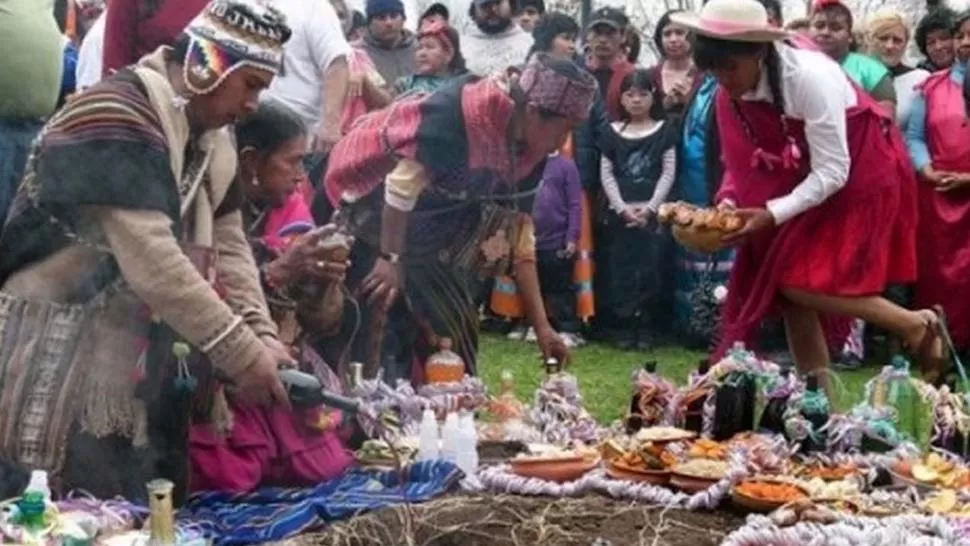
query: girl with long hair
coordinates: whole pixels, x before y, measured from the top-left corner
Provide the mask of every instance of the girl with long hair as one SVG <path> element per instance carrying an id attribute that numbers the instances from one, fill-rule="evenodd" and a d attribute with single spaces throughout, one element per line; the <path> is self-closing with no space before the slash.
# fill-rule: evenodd
<path id="1" fill-rule="evenodd" d="M 649 349 L 651 344 L 648 325 L 658 306 L 657 302 L 663 278 L 662 269 L 665 237 L 656 230 L 653 221 L 659 206 L 667 199 L 675 178 L 677 132 L 673 124 L 664 121 L 664 108 L 657 99 L 657 89 L 649 71 L 640 69 L 626 76 L 621 84 L 621 120 L 613 123 L 609 132 L 602 138 L 601 181 L 612 213 L 606 216 L 600 263 L 604 266 L 600 297 L 605 298 L 604 307 L 612 316 L 602 318 L 608 322 L 616 343 L 625 348 Z"/>

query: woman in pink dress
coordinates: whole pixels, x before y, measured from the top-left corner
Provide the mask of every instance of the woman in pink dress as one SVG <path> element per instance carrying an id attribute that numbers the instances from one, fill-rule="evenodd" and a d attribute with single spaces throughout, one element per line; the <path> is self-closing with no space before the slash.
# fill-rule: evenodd
<path id="1" fill-rule="evenodd" d="M 299 115 L 280 103 L 264 100 L 256 112 L 235 125 L 239 162 L 236 185 L 244 201 L 243 215 L 271 313 L 279 329 L 279 340 L 292 352 L 303 371 L 317 376 L 329 390 L 339 392 L 342 386 L 332 370 L 304 339 L 302 332 L 323 336 L 336 334 L 342 319 L 342 295 L 338 285 L 342 283 L 347 265 L 321 244 L 333 230 L 327 227 L 316 229 L 299 187 L 305 178 L 301 162 L 307 148 L 307 131 Z M 191 489 L 248 492 L 262 485 L 307 486 L 340 476 L 353 461 L 344 444 L 353 428 L 341 412 L 256 406 L 230 396 L 234 424 L 224 438 L 210 424 L 194 424 L 190 431 Z M 309 284 L 320 288 L 323 295 L 310 299 L 302 289 Z"/>
<path id="2" fill-rule="evenodd" d="M 933 310 L 907 311 L 880 296 L 889 282 L 911 282 L 915 277 L 916 182 L 900 134 L 889 115 L 851 82 L 836 63 L 821 53 L 796 47 L 785 32 L 769 25 L 766 9 L 756 0 L 711 0 L 700 13 L 679 13 L 672 20 L 692 29 L 697 36 L 693 57 L 699 69 L 711 71 L 719 84 L 715 100 L 725 174 L 717 199 L 720 207 L 733 208 L 744 220 L 744 227 L 724 241 L 738 246 L 723 319 L 721 351 L 736 341 L 749 341 L 764 317 L 779 310 L 785 319 L 787 338 L 797 366 L 805 373 L 824 370 L 830 361 L 820 318 L 826 314 L 861 318 L 899 335 L 927 372 L 938 373 L 943 359 L 942 318 Z"/>

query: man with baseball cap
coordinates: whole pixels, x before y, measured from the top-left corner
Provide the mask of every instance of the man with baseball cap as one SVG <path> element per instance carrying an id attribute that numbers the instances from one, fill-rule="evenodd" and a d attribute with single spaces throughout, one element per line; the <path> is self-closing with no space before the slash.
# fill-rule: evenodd
<path id="1" fill-rule="evenodd" d="M 589 44 L 589 55 L 586 61 L 587 68 L 597 79 L 611 119 L 617 120 L 620 110 L 620 85 L 624 77 L 634 70 L 634 66 L 626 58 L 623 46 L 624 31 L 629 25 L 629 19 L 620 9 L 604 7 L 593 12 L 587 27 L 587 40 Z"/>

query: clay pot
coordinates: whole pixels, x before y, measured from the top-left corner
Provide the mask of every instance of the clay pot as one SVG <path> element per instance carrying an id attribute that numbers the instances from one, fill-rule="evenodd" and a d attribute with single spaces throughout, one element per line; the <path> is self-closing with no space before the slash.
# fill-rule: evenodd
<path id="1" fill-rule="evenodd" d="M 509 462 L 513 473 L 522 477 L 539 479 L 559 483 L 575 481 L 599 465 L 600 459 L 590 460 L 578 455 L 576 457 L 552 459 L 531 458 L 519 459 L 514 459 Z"/>

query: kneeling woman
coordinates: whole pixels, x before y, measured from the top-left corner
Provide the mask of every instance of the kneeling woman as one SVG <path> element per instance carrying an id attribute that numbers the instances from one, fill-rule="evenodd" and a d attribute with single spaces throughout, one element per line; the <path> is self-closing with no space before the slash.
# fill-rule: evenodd
<path id="1" fill-rule="evenodd" d="M 774 309 L 782 310 L 792 354 L 802 372 L 815 372 L 827 367 L 828 355 L 819 314 L 849 315 L 882 326 L 899 335 L 928 371 L 938 369 L 942 362 L 941 319 L 932 310 L 908 311 L 879 296 L 890 282 L 911 282 L 915 276 L 915 181 L 894 121 L 870 98 L 851 83 L 838 65 L 822 53 L 798 49 L 786 41 L 787 33 L 770 26 L 764 7 L 754 0 L 711 0 L 699 14 L 679 13 L 674 18 L 698 34 L 694 55 L 698 68 L 711 71 L 719 84 L 715 101 L 725 174 L 717 199 L 720 207 L 736 207 L 745 222 L 743 229 L 727 241 L 739 245 L 723 319 L 722 351 L 734 341 L 748 341 L 764 317 Z"/>
<path id="2" fill-rule="evenodd" d="M 271 314 L 279 329 L 279 339 L 293 354 L 303 371 L 317 376 L 331 390 L 339 392 L 340 385 L 336 375 L 305 341 L 305 337 L 331 336 L 339 330 L 343 306 L 341 286 L 348 262 L 339 255 L 350 253 L 332 225 L 315 230 L 304 196 L 296 189 L 304 177 L 302 162 L 307 146 L 306 129 L 298 114 L 278 102 L 263 101 L 256 112 L 235 125 L 239 160 L 238 183 L 244 197 L 243 222 L 259 269 Z M 261 485 L 307 486 L 340 476 L 353 462 L 339 433 L 350 429 L 342 426 L 341 413 L 257 406 L 231 395 L 229 401 L 233 414 L 233 425 L 224 439 L 211 424 L 194 424 L 190 432 L 191 488 L 197 490 L 247 492 Z"/>

